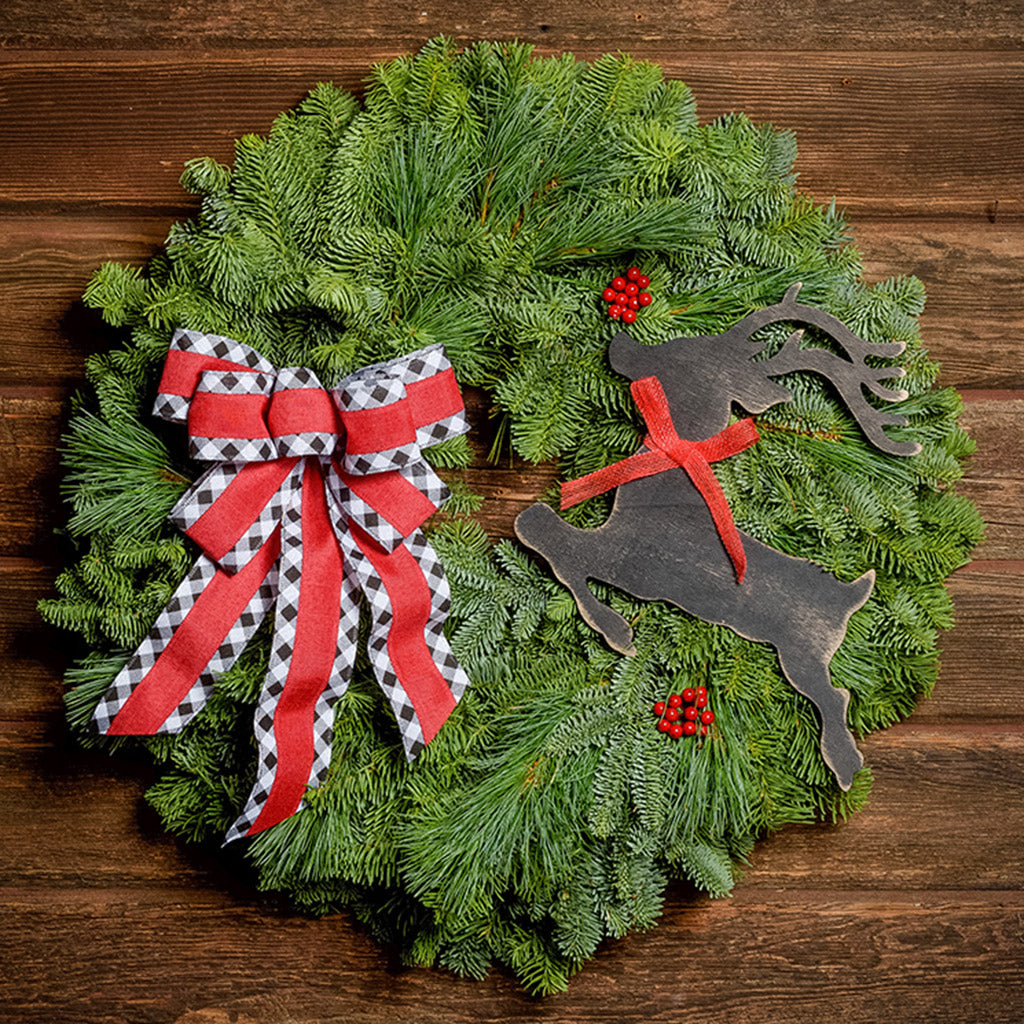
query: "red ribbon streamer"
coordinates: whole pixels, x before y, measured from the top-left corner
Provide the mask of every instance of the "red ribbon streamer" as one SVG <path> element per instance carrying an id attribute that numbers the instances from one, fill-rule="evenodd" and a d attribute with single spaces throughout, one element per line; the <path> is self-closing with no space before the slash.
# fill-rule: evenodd
<path id="1" fill-rule="evenodd" d="M 760 438 L 752 419 L 748 418 L 733 424 L 709 438 L 695 442 L 681 438 L 674 427 L 663 387 L 655 375 L 632 382 L 631 392 L 649 431 L 643 442 L 647 449 L 602 469 L 561 485 L 561 508 L 566 509 L 627 482 L 653 475 L 675 468 L 682 468 L 688 475 L 708 506 L 718 533 L 735 569 L 738 582 L 743 582 L 746 566 L 746 556 L 726 498 L 709 464 L 748 449 Z"/>
<path id="2" fill-rule="evenodd" d="M 278 763 L 268 798 L 246 834 L 253 835 L 294 814 L 303 797 L 314 761 L 314 717 L 316 704 L 333 670 L 343 581 L 343 562 L 330 522 L 319 465 L 307 460 L 302 480 L 301 533 L 303 579 L 298 604 L 293 654 L 290 660 L 287 678 L 273 714 Z"/>

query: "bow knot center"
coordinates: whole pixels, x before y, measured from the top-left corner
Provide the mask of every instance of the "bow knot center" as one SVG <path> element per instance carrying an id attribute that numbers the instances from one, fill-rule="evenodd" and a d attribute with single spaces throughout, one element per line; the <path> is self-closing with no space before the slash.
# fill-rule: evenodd
<path id="1" fill-rule="evenodd" d="M 661 451 L 680 467 L 685 468 L 701 458 L 701 452 L 698 444 L 681 438 L 676 435 L 670 437 L 648 434 L 644 439 L 644 445 L 652 450 Z"/>

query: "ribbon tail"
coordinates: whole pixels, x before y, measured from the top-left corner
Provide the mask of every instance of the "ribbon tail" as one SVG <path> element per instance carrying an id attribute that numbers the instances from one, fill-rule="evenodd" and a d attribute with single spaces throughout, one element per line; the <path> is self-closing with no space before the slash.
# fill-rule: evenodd
<path id="1" fill-rule="evenodd" d="M 625 483 L 657 474 L 675 466 L 674 462 L 661 451 L 644 450 L 601 469 L 561 484 L 561 509 L 565 510 L 599 494 L 604 493 Z"/>
<path id="2" fill-rule="evenodd" d="M 218 463 L 207 470 L 182 497 L 167 517 L 225 571 L 235 573 L 245 566 L 278 526 L 283 502 L 288 492 L 284 486 L 296 464 L 297 459 L 282 459 L 267 463 Z"/>
<path id="3" fill-rule="evenodd" d="M 307 788 L 322 783 L 329 767 L 334 704 L 347 688 L 354 661 L 358 632 L 358 605 L 345 581 L 343 561 L 328 512 L 321 471 L 315 459 L 302 459 L 290 479 L 292 495 L 284 510 L 281 527 L 281 554 L 278 568 L 274 639 L 267 673 L 254 717 L 254 730 L 258 746 L 256 782 L 242 813 L 227 832 L 224 845 L 240 837 L 255 835 L 293 815 L 302 807 Z"/>
<path id="4" fill-rule="evenodd" d="M 451 607 L 450 589 L 444 569 L 439 557 L 427 540 L 425 533 L 420 529 L 407 539 L 407 546 L 414 561 L 419 567 L 430 591 L 431 605 L 424 628 L 424 641 L 436 667 L 447 685 L 456 705 L 470 685 L 469 677 L 457 660 L 444 634 L 444 625 Z"/>
<path id="5" fill-rule="evenodd" d="M 700 455 L 687 459 L 683 466 L 702 496 L 711 514 L 721 541 L 732 563 L 739 583 L 743 582 L 747 562 L 741 539 L 726 498 L 718 481 L 706 460 Z"/>
<path id="6" fill-rule="evenodd" d="M 143 735 L 178 732 L 204 707 L 217 677 L 232 666 L 271 607 L 274 593 L 270 575 L 279 552 L 279 534 L 275 532 L 262 546 L 246 567 L 234 575 L 223 572 L 205 555 L 200 556 L 157 619 L 147 636 L 103 695 L 92 717 L 99 731 L 108 735 Z"/>
<path id="7" fill-rule="evenodd" d="M 419 528 L 389 553 L 352 521 L 344 540 L 347 554 L 369 604 L 372 621 L 367 643 L 369 657 L 378 682 L 393 708 L 408 759 L 412 761 L 440 730 L 470 682 L 456 659 L 442 631 L 450 603 L 450 592 L 441 562 Z"/>
<path id="8" fill-rule="evenodd" d="M 695 446 L 709 463 L 719 461 L 740 453 L 759 441 L 760 435 L 752 418 L 745 418 L 730 425 L 717 434 L 703 441 L 697 442 Z"/>

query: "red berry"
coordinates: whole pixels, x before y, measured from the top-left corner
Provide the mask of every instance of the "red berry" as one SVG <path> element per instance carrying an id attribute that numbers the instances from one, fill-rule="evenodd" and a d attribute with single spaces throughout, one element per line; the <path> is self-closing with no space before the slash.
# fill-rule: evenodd
<path id="1" fill-rule="evenodd" d="M 690 707 L 685 708 L 684 713 L 685 718 L 689 720 L 696 720 L 699 713 L 695 707 L 690 706 Z"/>
<path id="2" fill-rule="evenodd" d="M 630 281 L 636 281 L 641 275 L 640 269 L 634 266 L 629 268 L 626 275 Z"/>
<path id="3" fill-rule="evenodd" d="M 659 731 L 664 732 L 668 732 L 672 728 L 672 724 L 663 718 L 658 723 L 657 727 Z"/>
<path id="4" fill-rule="evenodd" d="M 650 283 L 650 279 L 647 275 L 639 274 L 635 280 L 640 289 L 644 289 L 648 287 Z"/>
<path id="5" fill-rule="evenodd" d="M 664 713 L 666 706 L 664 702 L 660 701 L 655 703 L 653 707 L 653 714 L 660 716 Z"/>
<path id="6" fill-rule="evenodd" d="M 608 315 L 613 319 L 620 319 L 622 312 L 622 307 L 616 304 L 612 304 L 608 310 Z"/>
<path id="7" fill-rule="evenodd" d="M 664 716 L 668 721 L 673 722 L 677 721 L 679 717 L 679 708 L 671 707 L 665 711 Z"/>
<path id="8" fill-rule="evenodd" d="M 629 297 L 625 292 L 618 292 L 615 298 L 615 302 L 620 306 L 624 307 L 628 305 Z"/>
<path id="9" fill-rule="evenodd" d="M 651 304 L 652 300 L 651 294 L 647 292 L 640 292 L 637 297 L 640 305 L 643 306 L 647 306 Z M 604 296 L 607 298 L 607 291 Z"/>
<path id="10" fill-rule="evenodd" d="M 682 698 L 677 694 L 672 694 L 668 699 L 668 706 L 674 708 L 678 708 L 682 702 Z"/>
<path id="11" fill-rule="evenodd" d="M 629 299 L 628 307 L 634 310 L 639 310 L 640 304 L 635 296 Z"/>
<path id="12" fill-rule="evenodd" d="M 611 283 L 611 287 L 614 288 L 616 292 L 622 291 L 627 283 L 625 278 L 621 277 L 615 277 Z"/>
<path id="13" fill-rule="evenodd" d="M 626 323 L 633 323 L 636 319 L 636 311 L 626 308 L 623 312 L 621 318 Z"/>
<path id="14" fill-rule="evenodd" d="M 608 287 L 602 293 L 603 297 L 606 302 L 614 302 L 617 293 L 615 289 Z"/>
<path id="15" fill-rule="evenodd" d="M 704 686 L 700 686 L 695 689 L 695 694 L 697 698 L 707 698 L 707 690 Z"/>
<path id="16" fill-rule="evenodd" d="M 697 731 L 697 726 L 695 722 L 691 721 L 686 721 L 683 725 L 683 733 L 688 736 L 694 735 Z"/>
<path id="17" fill-rule="evenodd" d="M 711 710 L 705 710 L 700 716 L 700 721 L 705 725 L 709 725 L 713 723 L 716 718 Z"/>
<path id="18" fill-rule="evenodd" d="M 630 282 L 625 285 L 624 292 L 629 296 L 634 296 L 639 293 L 639 289 L 634 282 Z"/>
<path id="19" fill-rule="evenodd" d="M 676 724 L 672 725 L 669 731 L 670 734 L 673 738 L 678 739 L 682 737 L 684 733 L 684 726 L 677 722 Z"/>
<path id="20" fill-rule="evenodd" d="M 688 703 L 693 703 L 695 696 L 695 690 L 692 688 L 687 688 L 682 691 L 682 696 L 684 701 Z"/>
<path id="21" fill-rule="evenodd" d="M 694 702 L 697 708 L 702 708 L 706 706 L 708 700 L 706 696 L 702 696 L 698 694 Z"/>

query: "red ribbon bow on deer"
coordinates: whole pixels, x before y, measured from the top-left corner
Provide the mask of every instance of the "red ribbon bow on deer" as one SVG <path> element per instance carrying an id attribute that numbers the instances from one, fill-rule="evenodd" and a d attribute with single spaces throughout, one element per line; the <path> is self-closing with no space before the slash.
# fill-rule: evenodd
<path id="1" fill-rule="evenodd" d="M 702 496 L 713 518 L 718 533 L 735 569 L 738 582 L 743 582 L 746 566 L 746 556 L 726 498 L 709 464 L 741 452 L 755 443 L 760 438 L 752 419 L 741 420 L 709 438 L 698 442 L 682 439 L 675 430 L 662 385 L 655 375 L 632 382 L 631 392 L 649 431 L 643 442 L 647 449 L 593 473 L 561 485 L 561 507 L 565 509 L 622 484 L 678 467 L 686 472 Z"/>
<path id="2" fill-rule="evenodd" d="M 230 669 L 272 606 L 275 610 L 271 656 L 253 725 L 259 749 L 256 785 L 226 841 L 261 831 L 299 811 L 307 789 L 324 781 L 330 761 L 334 705 L 351 678 L 358 636 L 360 591 L 372 612 L 367 651 L 377 679 L 392 705 L 410 761 L 439 731 L 469 682 L 442 634 L 450 598 L 443 568 L 420 528 L 447 496 L 448 490 L 421 456 L 422 449 L 467 431 L 462 400 L 450 365 L 439 344 L 356 372 L 332 391 L 325 390 L 311 370 L 302 367 L 277 370 L 250 347 L 226 338 L 179 330 L 168 354 L 153 414 L 188 425 L 191 457 L 214 463 L 180 500 L 168 517 L 203 550 L 148 635 L 102 697 L 93 716 L 99 731 L 113 736 L 179 732 L 205 705 L 218 676 Z"/>

